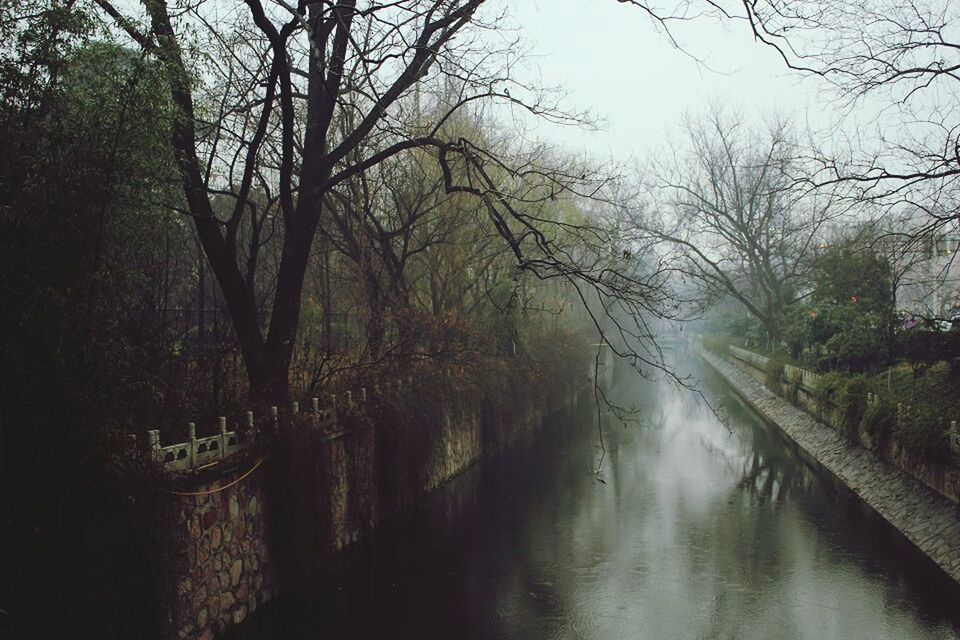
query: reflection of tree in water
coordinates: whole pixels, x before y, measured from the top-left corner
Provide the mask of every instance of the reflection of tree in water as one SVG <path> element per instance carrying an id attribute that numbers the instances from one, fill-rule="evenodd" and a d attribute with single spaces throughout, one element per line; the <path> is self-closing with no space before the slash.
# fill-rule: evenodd
<path id="1" fill-rule="evenodd" d="M 759 504 L 778 503 L 786 501 L 794 490 L 803 488 L 805 474 L 795 465 L 783 465 L 777 460 L 764 455 L 755 449 L 744 465 L 742 476 L 738 484 L 738 488 L 743 489 Z"/>

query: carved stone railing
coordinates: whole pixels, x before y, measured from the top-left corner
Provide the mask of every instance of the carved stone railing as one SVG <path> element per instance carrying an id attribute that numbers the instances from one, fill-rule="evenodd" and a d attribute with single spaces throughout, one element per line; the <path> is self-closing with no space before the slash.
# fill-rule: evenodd
<path id="1" fill-rule="evenodd" d="M 818 383 L 820 379 L 820 375 L 808 370 L 788 364 L 785 364 L 783 368 L 783 375 L 784 381 L 789 382 L 794 380 L 798 380 L 802 388 L 811 394 L 815 392 Z M 761 370 L 765 370 L 769 359 L 768 357 L 745 349 L 730 345 L 729 350 L 730 355 Z"/>
<path id="2" fill-rule="evenodd" d="M 759 354 L 731 345 L 729 348 L 729 354 L 740 360 L 748 363 L 762 370 L 767 366 L 768 358 Z"/>
<path id="3" fill-rule="evenodd" d="M 217 464 L 235 454 L 248 449 L 255 444 L 259 430 L 253 411 L 247 411 L 243 425 L 233 430 L 228 430 L 226 417 L 218 417 L 218 431 L 214 436 L 196 437 L 196 423 L 188 423 L 188 440 L 164 446 L 161 442 L 161 430 L 151 430 L 147 432 L 148 450 L 153 460 L 163 465 L 166 470 L 174 472 L 187 472 Z M 329 393 L 323 405 L 319 397 L 310 397 L 309 410 L 302 411 L 300 401 L 292 401 L 289 411 L 291 416 L 297 416 L 298 423 L 328 432 L 330 440 L 346 435 L 347 431 L 337 431 L 336 426 L 344 416 L 356 417 L 364 415 L 372 399 L 386 395 L 394 395 L 413 385 L 413 377 L 386 383 L 381 391 L 380 385 L 375 385 L 369 395 L 366 388 L 361 388 L 355 399 L 352 391 L 346 391 L 339 395 Z M 269 424 L 272 429 L 278 424 L 280 411 L 276 405 L 270 408 Z M 446 370 L 441 373 L 441 377 L 448 377 L 452 374 Z"/>
<path id="4" fill-rule="evenodd" d="M 788 382 L 795 380 L 799 380 L 800 386 L 809 393 L 813 394 L 817 389 L 820 379 L 820 375 L 811 371 L 790 365 L 784 365 L 784 376 Z"/>
<path id="5" fill-rule="evenodd" d="M 799 380 L 801 387 L 810 394 L 815 394 L 821 375 L 792 365 L 784 365 L 784 375 L 785 381 Z M 760 369 L 765 369 L 768 359 L 767 357 L 735 346 L 729 346 L 729 352 L 732 357 Z M 949 446 L 955 458 L 960 460 L 960 429 L 956 420 L 950 420 L 947 432 Z M 896 411 L 896 418 L 899 424 L 909 419 L 912 414 L 912 406 L 898 403 Z M 879 394 L 873 393 L 867 393 L 867 400 L 868 404 L 879 402 Z M 945 424 L 946 418 L 941 417 L 940 420 Z"/>
<path id="6" fill-rule="evenodd" d="M 154 460 L 163 464 L 166 469 L 172 471 L 186 471 L 216 463 L 251 446 L 255 439 L 254 417 L 253 412 L 247 412 L 247 421 L 243 429 L 227 430 L 227 417 L 218 417 L 218 431 L 216 435 L 197 438 L 196 433 L 196 424 L 192 422 L 188 424 L 188 441 L 162 447 L 159 430 L 147 431 L 149 450 Z"/>

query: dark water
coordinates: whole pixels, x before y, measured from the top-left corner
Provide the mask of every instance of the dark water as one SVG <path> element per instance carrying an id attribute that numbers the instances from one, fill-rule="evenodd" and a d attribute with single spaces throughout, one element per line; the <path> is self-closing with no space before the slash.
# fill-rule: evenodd
<path id="1" fill-rule="evenodd" d="M 306 593 L 262 610 L 246 629 L 243 638 L 430 638 L 602 639 L 643 638 L 815 639 L 960 638 L 960 592 L 937 568 L 852 496 L 840 494 L 812 472 L 709 371 L 696 369 L 711 403 L 724 405 L 726 427 L 696 395 L 649 382 L 621 383 L 624 398 L 641 409 L 641 424 L 625 428 L 608 425 L 601 483 L 592 473 L 601 454 L 587 424 L 578 425 L 579 438 L 564 436 L 560 426 L 534 450 L 519 451 L 477 467 L 417 511 L 356 546 Z"/>

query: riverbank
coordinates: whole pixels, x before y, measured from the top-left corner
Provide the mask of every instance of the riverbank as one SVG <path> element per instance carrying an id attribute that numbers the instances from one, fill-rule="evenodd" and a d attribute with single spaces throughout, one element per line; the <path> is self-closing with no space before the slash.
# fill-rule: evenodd
<path id="1" fill-rule="evenodd" d="M 161 638 L 214 638 L 241 624 L 263 605 L 280 595 L 295 592 L 338 554 L 482 459 L 543 436 L 548 414 L 573 411 L 584 385 L 538 388 L 522 387 L 515 393 L 492 397 L 465 389 L 462 383 L 445 374 L 432 379 L 410 379 L 390 394 L 360 394 L 361 404 L 346 395 L 341 401 L 339 417 L 322 408 L 284 417 L 290 423 L 275 436 L 272 450 L 260 452 L 256 446 L 240 454 L 241 461 L 198 470 L 181 478 L 170 496 L 166 553 L 168 603 Z"/>
<path id="2" fill-rule="evenodd" d="M 695 349 L 696 353 L 720 373 L 733 389 L 768 422 L 774 425 L 798 451 L 806 462 L 853 492 L 897 529 L 954 580 L 960 583 L 960 521 L 957 505 L 861 447 L 851 443 L 839 433 L 818 421 L 815 417 L 774 394 L 733 363 L 701 349 Z"/>
<path id="3" fill-rule="evenodd" d="M 595 405 L 567 425 L 550 422 L 543 438 L 482 461 L 419 504 L 348 548 L 305 589 L 264 606 L 230 640 L 308 640 L 326 638 L 414 640 L 467 637 L 473 640 L 564 638 L 615 640 L 622 638 L 735 638 L 739 640 L 847 640 L 941 640 L 960 637 L 960 588 L 892 527 L 850 493 L 838 491 L 805 464 L 704 362 L 686 363 L 677 352 L 678 372 L 709 371 L 710 397 L 730 407 L 723 425 L 703 399 L 663 380 L 651 381 L 622 373 L 613 399 L 636 410 L 632 424 L 603 419 L 604 452 L 598 447 Z"/>

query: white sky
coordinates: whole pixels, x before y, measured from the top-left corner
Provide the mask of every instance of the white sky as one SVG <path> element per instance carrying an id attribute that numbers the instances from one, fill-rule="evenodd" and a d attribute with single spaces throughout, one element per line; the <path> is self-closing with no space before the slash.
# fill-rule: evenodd
<path id="1" fill-rule="evenodd" d="M 620 4 L 615 0 L 521 0 L 510 3 L 510 12 L 526 45 L 531 49 L 545 85 L 562 87 L 569 92 L 568 107 L 590 110 L 605 121 L 605 130 L 594 132 L 541 125 L 537 133 L 573 151 L 585 151 L 598 159 L 640 157 L 651 153 L 675 131 L 683 113 L 702 111 L 708 101 L 718 99 L 757 119 L 769 113 L 793 113 L 800 128 L 810 120 L 815 127 L 825 126 L 826 120 L 818 103 L 816 81 L 788 72 L 774 50 L 754 41 L 746 23 L 721 23 L 709 17 L 677 25 L 674 34 L 685 49 L 710 65 L 709 69 L 677 50 L 638 7 Z"/>

